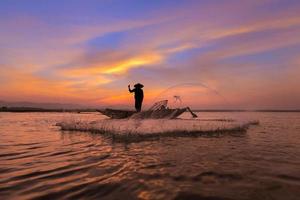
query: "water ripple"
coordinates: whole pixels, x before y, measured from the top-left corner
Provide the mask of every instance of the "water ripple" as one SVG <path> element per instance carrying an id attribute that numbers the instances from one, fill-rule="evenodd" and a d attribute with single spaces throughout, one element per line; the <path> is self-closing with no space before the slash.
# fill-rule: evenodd
<path id="1" fill-rule="evenodd" d="M 25 113 L 19 114 L 7 113 L 0 116 L 1 133 L 0 148 L 0 199 L 117 199 L 207 199 L 297 199 L 300 195 L 300 176 L 299 171 L 300 139 L 299 130 L 300 118 L 299 114 L 283 114 L 279 116 L 269 113 L 226 113 L 227 119 L 222 119 L 225 113 L 200 113 L 206 124 L 215 119 L 226 122 L 238 118 L 248 118 L 252 115 L 261 122 L 260 126 L 251 127 L 248 132 L 242 135 L 227 134 L 226 136 L 206 137 L 168 137 L 136 142 L 117 142 L 101 135 L 78 132 L 62 132 L 53 125 L 67 117 L 80 118 L 97 121 L 101 116 L 96 114 L 42 113 Z"/>

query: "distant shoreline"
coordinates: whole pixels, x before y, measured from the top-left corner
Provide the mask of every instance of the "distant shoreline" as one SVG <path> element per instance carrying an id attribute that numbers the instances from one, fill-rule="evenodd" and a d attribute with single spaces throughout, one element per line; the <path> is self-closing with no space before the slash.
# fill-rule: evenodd
<path id="1" fill-rule="evenodd" d="M 23 107 L 2 107 L 1 109 L 0 107 L 0 112 L 13 112 L 17 113 L 32 112 L 78 112 L 96 112 L 96 109 L 51 109 L 41 108 Z"/>
<path id="2" fill-rule="evenodd" d="M 269 109 L 255 110 L 237 110 L 233 109 L 225 110 L 227 109 L 221 110 L 223 109 L 219 110 L 218 109 L 214 110 L 213 109 L 211 110 L 196 110 L 198 109 L 192 111 L 199 112 L 300 112 L 300 110 L 276 110 L 272 109 L 268 110 Z"/>
<path id="3" fill-rule="evenodd" d="M 12 112 L 16 113 L 35 112 L 70 112 L 74 113 L 89 112 L 98 112 L 97 109 L 88 108 L 86 109 L 50 109 L 42 108 L 24 107 L 2 107 L 1 109 L 0 107 L 0 112 Z M 265 109 L 252 110 L 234 109 L 195 109 L 194 112 L 300 112 L 300 110 L 297 109 L 293 110 L 285 110 Z"/>

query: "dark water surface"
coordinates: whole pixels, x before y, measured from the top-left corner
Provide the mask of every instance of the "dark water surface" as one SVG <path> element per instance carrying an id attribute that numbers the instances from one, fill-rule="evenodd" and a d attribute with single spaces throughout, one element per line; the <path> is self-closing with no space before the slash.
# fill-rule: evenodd
<path id="1" fill-rule="evenodd" d="M 162 138 L 158 140 L 129 143 L 115 142 L 111 139 L 97 134 L 74 132 L 62 132 L 55 124 L 67 117 L 99 119 L 100 115 L 92 114 L 46 113 L 0 113 L 0 199 L 167 199 L 296 199 L 300 199 L 300 113 L 198 113 L 203 118 L 234 118 L 249 117 L 260 121 L 260 126 L 251 126 L 247 133 L 233 136 L 229 134 L 211 137 L 180 137 Z"/>

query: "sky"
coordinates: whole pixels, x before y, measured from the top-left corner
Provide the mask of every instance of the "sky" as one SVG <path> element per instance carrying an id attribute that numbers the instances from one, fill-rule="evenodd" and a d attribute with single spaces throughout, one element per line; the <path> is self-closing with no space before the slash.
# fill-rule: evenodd
<path id="1" fill-rule="evenodd" d="M 68 103 L 92 106 L 102 106 L 129 107 L 133 105 L 133 96 L 127 91 L 127 85 L 140 82 L 145 85 L 144 89 L 145 97 L 144 103 L 146 107 L 165 96 L 180 95 L 184 103 L 196 108 L 283 109 L 300 109 L 300 0 L 153 0 L 149 1 L 145 0 L 0 0 L 0 101 L 22 101 Z"/>

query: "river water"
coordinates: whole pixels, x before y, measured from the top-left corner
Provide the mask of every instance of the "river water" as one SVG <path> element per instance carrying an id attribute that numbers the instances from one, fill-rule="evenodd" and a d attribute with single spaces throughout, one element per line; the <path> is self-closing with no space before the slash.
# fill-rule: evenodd
<path id="1" fill-rule="evenodd" d="M 98 119 L 103 116 L 95 113 L 83 114 L 59 113 L 0 113 L 0 199 L 148 199 L 293 199 L 298 200 L 300 196 L 300 113 L 228 112 L 216 113 L 198 113 L 201 118 L 212 118 L 235 119 L 250 117 L 261 122 L 256 126 L 251 126 L 246 133 L 195 137 L 165 137 L 155 140 L 132 142 L 125 142 L 115 141 L 106 136 L 84 132 L 72 132 L 62 131 L 55 124 L 67 118 L 79 118 Z"/>

